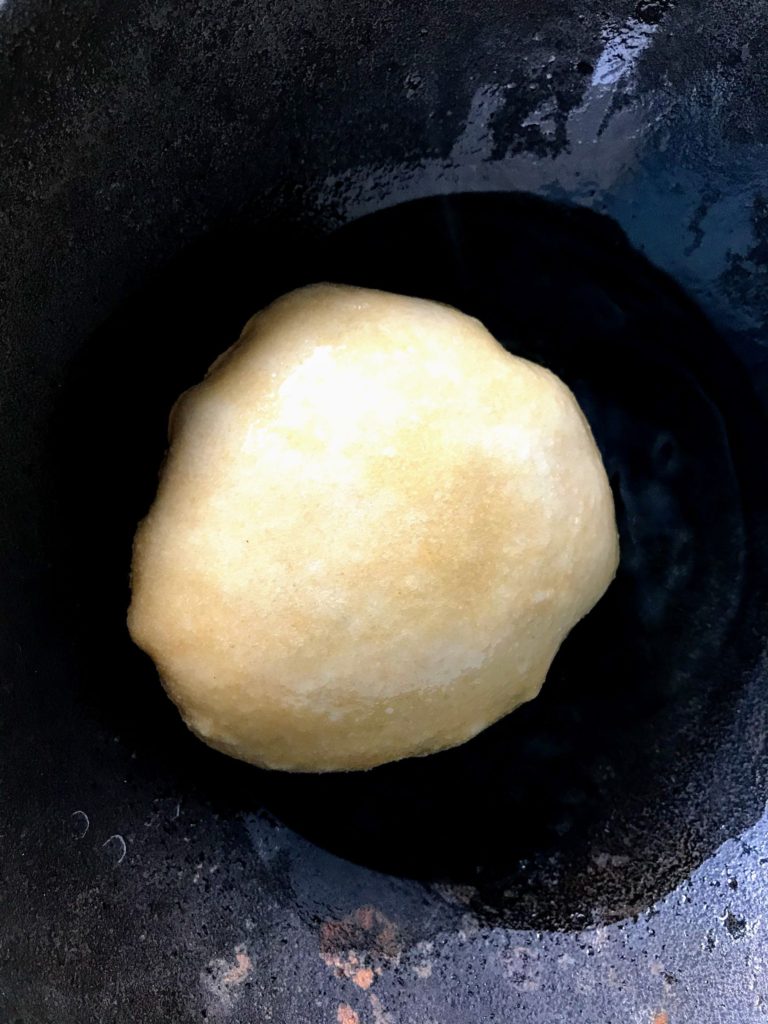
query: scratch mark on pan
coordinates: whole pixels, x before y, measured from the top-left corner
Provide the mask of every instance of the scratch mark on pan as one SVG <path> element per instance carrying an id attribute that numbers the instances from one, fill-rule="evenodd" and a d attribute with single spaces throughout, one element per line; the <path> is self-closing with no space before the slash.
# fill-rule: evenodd
<path id="1" fill-rule="evenodd" d="M 77 810 L 71 813 L 71 817 L 80 820 L 83 827 L 81 833 L 75 836 L 75 840 L 80 840 L 86 836 L 90 826 L 89 816 L 83 810 Z"/>
<path id="2" fill-rule="evenodd" d="M 107 839 L 102 845 L 102 848 L 104 848 L 114 841 L 118 842 L 120 849 L 120 853 L 114 865 L 116 867 L 120 865 L 126 856 L 127 850 L 126 843 L 122 835 L 114 834 Z"/>

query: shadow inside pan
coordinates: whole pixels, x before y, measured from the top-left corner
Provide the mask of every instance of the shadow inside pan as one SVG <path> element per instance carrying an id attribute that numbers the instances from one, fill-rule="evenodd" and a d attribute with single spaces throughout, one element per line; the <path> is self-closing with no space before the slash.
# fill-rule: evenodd
<path id="1" fill-rule="evenodd" d="M 535 928 L 613 919 L 644 909 L 698 865 L 724 838 L 755 820 L 762 805 L 762 701 L 756 669 L 764 646 L 767 565 L 759 530 L 767 510 L 763 415 L 725 342 L 675 284 L 631 249 L 615 223 L 596 214 L 513 193 L 425 199 L 366 217 L 319 244 L 285 234 L 275 235 L 269 278 L 252 269 L 253 237 L 233 234 L 200 247 L 108 323 L 84 355 L 63 398 L 55 442 L 62 485 L 78 502 L 60 498 L 58 522 L 68 544 L 60 568 L 75 637 L 82 639 L 83 693 L 153 767 L 205 792 L 213 809 L 255 810 L 265 805 L 281 821 L 329 851 L 385 873 L 465 886 L 467 903 L 487 918 Z M 313 777 L 264 773 L 208 752 L 188 736 L 160 691 L 151 666 L 126 640 L 124 618 L 132 530 L 151 500 L 163 447 L 167 409 L 180 390 L 198 379 L 255 308 L 287 287 L 319 279 L 345 281 L 447 301 L 480 318 L 510 350 L 549 366 L 573 388 L 593 427 L 614 491 L 622 543 L 620 573 L 607 595 L 564 643 L 540 697 L 459 749 L 362 773 Z M 116 660 L 113 684 L 106 693 L 95 667 Z M 82 563 L 83 546 L 100 554 Z"/>

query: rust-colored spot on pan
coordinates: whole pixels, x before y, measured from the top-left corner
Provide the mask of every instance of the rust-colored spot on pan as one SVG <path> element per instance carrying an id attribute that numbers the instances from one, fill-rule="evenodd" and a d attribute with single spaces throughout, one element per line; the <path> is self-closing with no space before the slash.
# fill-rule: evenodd
<path id="1" fill-rule="evenodd" d="M 359 1016 L 347 1003 L 340 1003 L 337 1012 L 337 1020 L 338 1024 L 359 1024 Z"/>
<path id="2" fill-rule="evenodd" d="M 338 975 L 348 978 L 360 989 L 367 990 L 387 966 L 399 958 L 402 948 L 396 925 L 376 907 L 364 906 L 357 909 L 343 919 L 327 921 L 320 927 L 320 954 L 327 966 L 334 969 Z"/>

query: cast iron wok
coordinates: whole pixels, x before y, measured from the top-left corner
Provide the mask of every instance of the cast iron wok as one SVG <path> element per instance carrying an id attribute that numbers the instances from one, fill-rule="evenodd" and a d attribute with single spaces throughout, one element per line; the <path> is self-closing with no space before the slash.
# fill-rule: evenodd
<path id="1" fill-rule="evenodd" d="M 0 449 L 1 922 L 0 1019 L 21 1022 L 256 1020 L 391 1024 L 485 1020 L 761 1022 L 767 1010 L 764 923 L 768 842 L 765 823 L 766 471 L 768 236 L 766 13 L 759 2 L 450 5 L 193 3 L 181 9 L 157 3 L 54 5 L 8 0 L 0 10 L 2 163 Z M 277 776 L 220 758 L 188 735 L 125 629 L 131 534 L 152 497 L 170 403 L 236 335 L 245 317 L 286 287 L 326 277 L 442 298 L 482 317 L 508 347 L 550 365 L 578 392 L 604 454 L 621 519 L 623 566 L 610 594 L 564 645 L 540 698 L 461 749 L 359 775 Z"/>

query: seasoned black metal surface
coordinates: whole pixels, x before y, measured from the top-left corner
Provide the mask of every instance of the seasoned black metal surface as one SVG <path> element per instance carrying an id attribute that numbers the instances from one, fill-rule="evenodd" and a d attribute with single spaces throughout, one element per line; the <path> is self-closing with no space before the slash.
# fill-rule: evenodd
<path id="1" fill-rule="evenodd" d="M 458 750 L 369 772 L 331 777 L 269 776 L 266 802 L 280 818 L 337 853 L 396 874 L 473 884 L 472 909 L 487 922 L 562 928 L 594 919 L 615 920 L 644 909 L 688 874 L 693 862 L 719 845 L 721 827 L 734 814 L 730 796 L 706 786 L 682 788 L 678 757 L 685 751 L 684 778 L 709 777 L 727 746 L 734 686 L 760 662 L 768 588 L 768 480 L 762 458 L 766 420 L 745 373 L 707 321 L 675 284 L 633 250 L 614 221 L 583 208 L 563 207 L 517 193 L 475 193 L 412 201 L 356 221 L 323 247 L 304 273 L 447 301 L 480 318 L 511 350 L 550 367 L 574 389 L 593 427 L 614 490 L 622 545 L 621 571 L 605 598 L 562 648 L 540 698 Z M 760 759 L 737 735 L 721 775 L 733 780 L 750 778 Z M 589 869 L 607 850 L 622 868 L 612 879 Z"/>
<path id="2" fill-rule="evenodd" d="M 389 1024 L 491 1020 L 758 1023 L 768 1015 L 764 910 L 768 867 L 765 758 L 765 430 L 768 263 L 766 13 L 761 2 L 513 5 L 217 4 L 54 5 L 10 0 L 0 10 L 2 390 L 0 394 L 0 700 L 0 1020 L 23 1022 L 257 1020 Z M 573 385 L 591 418 L 617 493 L 625 558 L 612 593 L 567 643 L 540 699 L 461 750 L 355 777 L 286 778 L 227 762 L 188 736 L 123 627 L 131 529 L 150 499 L 168 404 L 235 335 L 245 317 L 275 290 L 332 275 L 446 298 L 483 317 L 510 347 L 548 363 Z M 676 278 L 707 314 L 630 249 L 612 222 L 517 197 L 472 197 L 399 207 L 322 241 L 333 228 L 385 206 L 432 194 L 522 189 L 606 211 L 653 261 Z"/>

